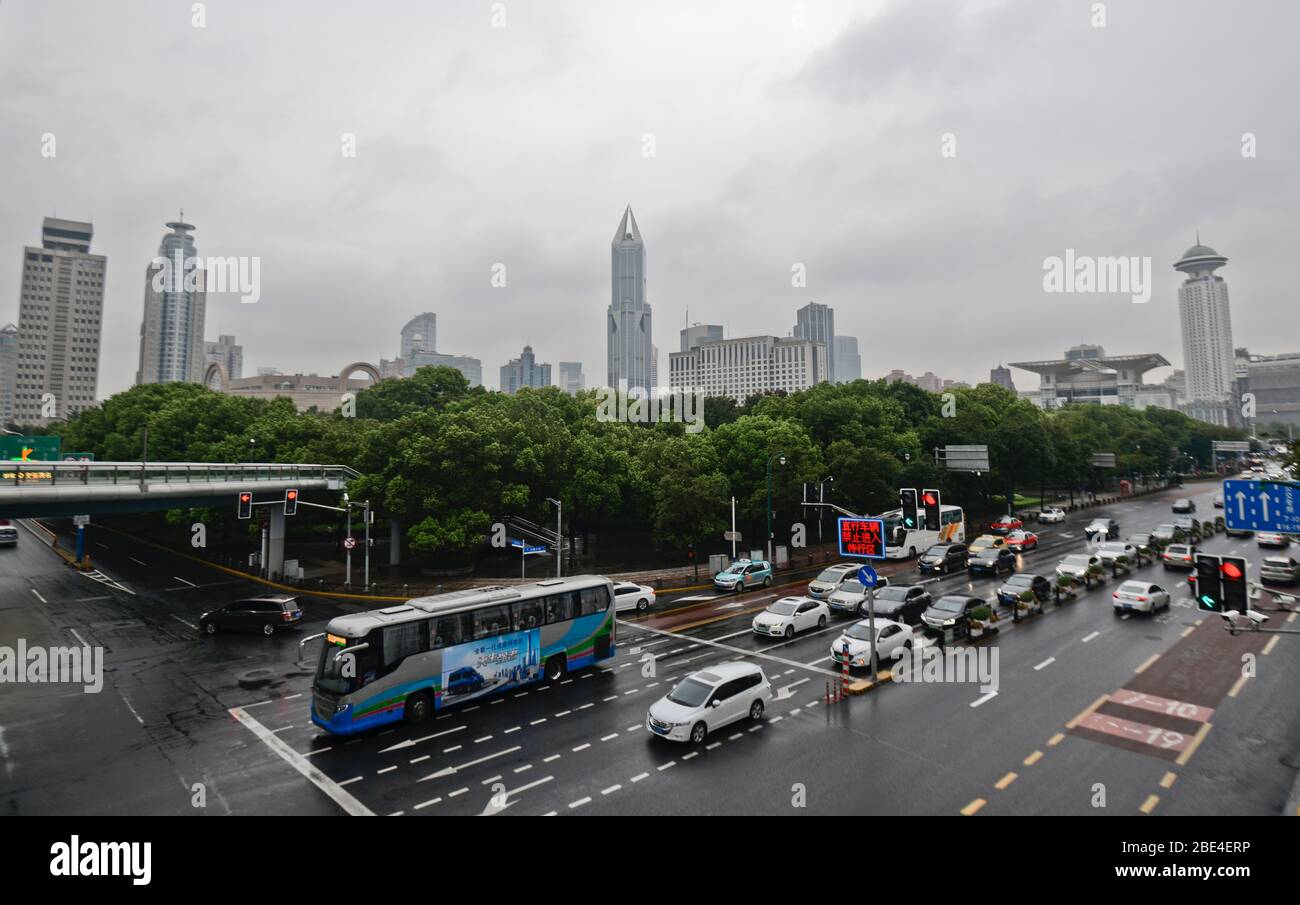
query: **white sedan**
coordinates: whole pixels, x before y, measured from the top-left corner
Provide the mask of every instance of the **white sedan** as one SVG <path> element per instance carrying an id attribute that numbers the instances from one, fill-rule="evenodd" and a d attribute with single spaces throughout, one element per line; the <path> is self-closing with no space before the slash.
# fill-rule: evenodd
<path id="1" fill-rule="evenodd" d="M 1089 571 L 1094 568 L 1100 566 L 1101 560 L 1097 555 L 1077 554 L 1071 554 L 1063 558 L 1055 570 L 1057 575 L 1070 577 L 1080 581 L 1084 580 Z"/>
<path id="2" fill-rule="evenodd" d="M 864 619 L 853 624 L 831 644 L 831 655 L 836 663 L 843 664 L 845 644 L 847 644 L 850 665 L 856 667 L 870 667 L 870 620 Z M 913 632 L 911 627 L 903 623 L 878 617 L 875 621 L 877 662 L 882 663 L 887 660 L 902 657 L 913 645 Z"/>
<path id="3" fill-rule="evenodd" d="M 1126 557 L 1130 563 L 1134 562 L 1138 550 L 1135 545 L 1126 541 L 1109 541 L 1101 544 L 1096 551 L 1099 558 L 1103 563 L 1109 565 L 1122 556 Z"/>
<path id="4" fill-rule="evenodd" d="M 1042 510 L 1039 516 L 1039 521 L 1043 523 L 1059 523 L 1064 522 L 1066 515 L 1065 511 L 1058 507 L 1047 507 Z"/>
<path id="5" fill-rule="evenodd" d="M 655 589 L 649 587 L 630 583 L 616 583 L 614 587 L 616 613 L 632 610 L 639 612 L 645 612 L 655 605 L 656 599 Z"/>
<path id="6" fill-rule="evenodd" d="M 1112 595 L 1113 612 L 1118 615 L 1126 611 L 1135 611 L 1153 613 L 1158 609 L 1168 609 L 1170 605 L 1170 595 L 1165 589 L 1158 585 L 1142 581 L 1124 581 Z"/>
<path id="7" fill-rule="evenodd" d="M 795 633 L 814 628 L 824 628 L 829 618 L 829 608 L 825 602 L 802 596 L 780 598 L 755 617 L 752 624 L 753 633 L 769 636 L 782 636 L 788 639 L 794 637 Z"/>

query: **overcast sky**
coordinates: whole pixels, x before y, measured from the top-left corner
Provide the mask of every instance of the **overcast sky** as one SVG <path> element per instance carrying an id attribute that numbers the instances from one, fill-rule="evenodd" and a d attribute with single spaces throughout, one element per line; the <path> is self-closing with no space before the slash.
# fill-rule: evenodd
<path id="1" fill-rule="evenodd" d="M 134 381 L 146 266 L 182 206 L 203 256 L 260 256 L 262 301 L 209 296 L 206 334 L 233 333 L 244 347 L 246 375 L 262 366 L 332 375 L 348 362 L 396 356 L 400 326 L 422 310 L 438 313 L 438 350 L 481 357 L 487 386 L 527 342 L 542 361 L 581 360 L 590 386 L 603 383 L 611 237 L 630 202 L 648 247 L 648 285 L 662 376 L 687 319 L 725 324 L 729 335 L 790 333 L 796 308 L 811 300 L 833 305 L 838 333 L 858 336 L 866 378 L 899 369 L 979 382 L 997 362 L 1056 357 L 1075 342 L 1100 342 L 1112 353 L 1159 352 L 1181 366 L 1175 261 L 1196 237 L 1227 256 L 1235 344 L 1265 354 L 1300 350 L 1295 288 L 1300 6 L 1288 0 L 1127 0 L 1105 3 L 1106 27 L 1093 28 L 1094 3 L 1074 0 L 854 2 L 437 0 L 363 3 L 209 0 L 205 28 L 192 27 L 191 0 L 3 0 L 0 4 L 0 323 L 17 320 L 22 246 L 39 243 L 42 216 L 94 220 L 93 251 L 109 257 L 99 394 L 118 392 Z M 1150 256 L 1155 270 L 1151 302 L 1135 306 L 1126 295 L 1051 295 L 1042 290 L 1043 260 L 1069 248 L 1081 255 Z M 956 158 L 941 157 L 942 134 L 956 135 Z M 793 264 L 807 267 L 807 287 L 791 287 Z M 356 135 L 356 158 L 340 153 L 343 133 Z M 1241 154 L 1244 132 L 1256 135 L 1257 157 Z M 506 288 L 490 285 L 495 263 L 506 265 Z M 55 135 L 57 157 L 41 156 L 43 134 Z M 1032 374 L 1013 372 L 1020 389 L 1037 386 Z"/>

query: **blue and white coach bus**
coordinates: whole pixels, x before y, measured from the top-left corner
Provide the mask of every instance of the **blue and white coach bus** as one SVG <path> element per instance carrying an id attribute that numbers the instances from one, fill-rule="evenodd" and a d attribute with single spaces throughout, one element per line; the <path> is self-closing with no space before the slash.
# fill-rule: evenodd
<path id="1" fill-rule="evenodd" d="M 313 683 L 312 722 L 331 733 L 350 734 L 400 720 L 417 723 L 445 707 L 546 679 L 608 659 L 616 654 L 615 619 L 612 581 L 602 576 L 575 576 L 509 587 L 484 587 L 413 599 L 399 606 L 332 618 L 323 634 L 303 639 L 325 638 Z"/>

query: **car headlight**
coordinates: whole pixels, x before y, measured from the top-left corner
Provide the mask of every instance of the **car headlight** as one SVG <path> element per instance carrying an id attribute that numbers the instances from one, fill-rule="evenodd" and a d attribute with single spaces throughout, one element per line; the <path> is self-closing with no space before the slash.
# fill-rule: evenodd
<path id="1" fill-rule="evenodd" d="M 943 626 L 950 626 L 955 624 L 956 619 L 948 619 L 943 622 Z"/>

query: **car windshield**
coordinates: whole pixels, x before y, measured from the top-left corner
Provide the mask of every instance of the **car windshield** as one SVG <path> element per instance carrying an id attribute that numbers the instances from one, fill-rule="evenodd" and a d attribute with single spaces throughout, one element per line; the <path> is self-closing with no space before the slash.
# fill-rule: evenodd
<path id="1" fill-rule="evenodd" d="M 1189 553 L 1190 548 L 1185 545 L 1171 545 L 1168 549 L 1169 553 L 1175 555 L 1185 555 Z"/>
<path id="2" fill-rule="evenodd" d="M 1100 549 L 1103 551 L 1110 552 L 1121 553 L 1126 550 L 1127 544 L 1122 542 L 1108 542 L 1101 545 Z"/>
<path id="3" fill-rule="evenodd" d="M 935 609 L 946 612 L 960 612 L 964 609 L 966 602 L 965 598 L 953 596 L 947 596 L 939 599 L 934 605 Z"/>
<path id="4" fill-rule="evenodd" d="M 789 602 L 783 602 L 779 601 L 767 607 L 767 612 L 773 614 L 783 616 L 792 615 L 796 609 L 796 604 Z"/>
<path id="5" fill-rule="evenodd" d="M 904 587 L 887 587 L 877 592 L 876 599 L 882 601 L 897 601 L 906 599 L 906 593 L 907 589 Z"/>
<path id="6" fill-rule="evenodd" d="M 996 548 L 987 548 L 979 551 L 974 558 L 992 560 L 999 558 L 1001 552 Z"/>
<path id="7" fill-rule="evenodd" d="M 844 633 L 846 637 L 856 640 L 869 641 L 871 637 L 870 633 L 869 626 L 866 622 L 859 622 L 849 627 Z M 877 627 L 878 632 L 882 625 L 878 623 Z"/>
<path id="8" fill-rule="evenodd" d="M 676 686 L 667 696 L 668 701 L 687 707 L 699 707 L 706 701 L 713 687 L 692 678 L 687 678 Z"/>
<path id="9" fill-rule="evenodd" d="M 840 591 L 852 594 L 865 592 L 865 588 L 860 582 L 855 579 L 849 579 L 842 583 L 840 587 Z"/>
<path id="10" fill-rule="evenodd" d="M 816 581 L 827 582 L 838 582 L 845 572 L 839 569 L 825 569 L 817 577 Z"/>
<path id="11" fill-rule="evenodd" d="M 941 558 L 946 555 L 947 550 L 949 549 L 948 545 L 935 545 L 928 549 L 925 555 L 929 558 Z"/>
<path id="12" fill-rule="evenodd" d="M 1120 586 L 1119 590 L 1124 593 L 1135 594 L 1145 594 L 1147 591 L 1147 585 L 1143 583 L 1135 581 L 1126 581 Z"/>
<path id="13" fill-rule="evenodd" d="M 1071 555 L 1065 557 L 1062 562 L 1063 565 L 1070 566 L 1083 566 L 1089 564 L 1089 558 L 1084 555 Z"/>
<path id="14" fill-rule="evenodd" d="M 748 564 L 735 563 L 731 565 L 720 574 L 724 575 L 733 574 L 741 574 Z"/>
<path id="15" fill-rule="evenodd" d="M 1010 585 L 1031 585 L 1033 578 L 1033 576 L 1022 574 L 1017 574 L 1008 578 L 1005 584 Z"/>

